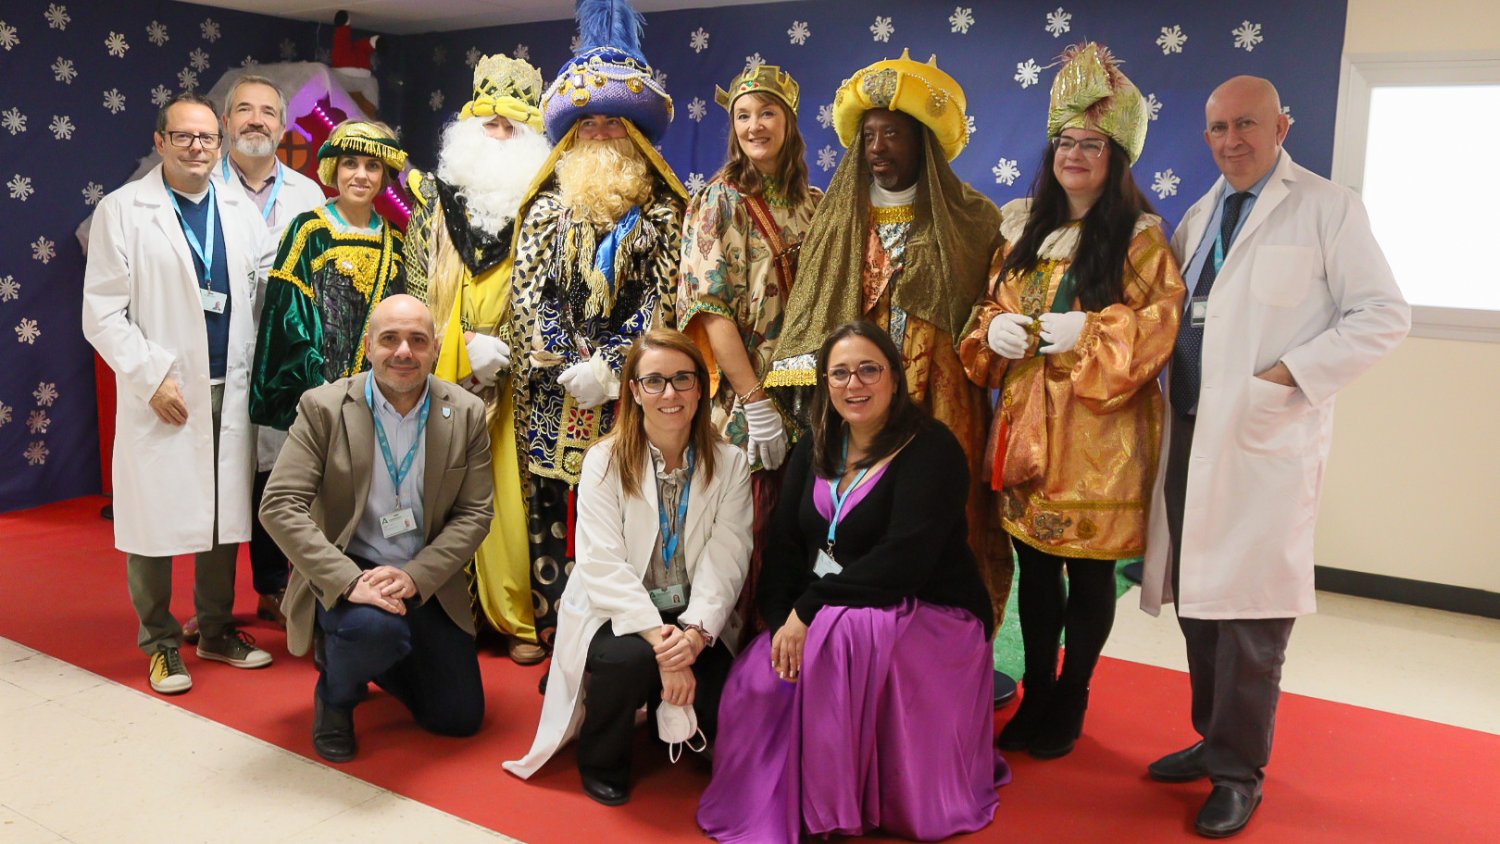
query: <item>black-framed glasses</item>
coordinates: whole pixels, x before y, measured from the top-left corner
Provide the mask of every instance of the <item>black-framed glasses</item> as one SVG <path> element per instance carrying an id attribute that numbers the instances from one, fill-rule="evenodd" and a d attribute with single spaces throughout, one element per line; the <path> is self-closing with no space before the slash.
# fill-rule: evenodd
<path id="1" fill-rule="evenodd" d="M 698 384 L 698 376 L 696 372 L 690 371 L 681 371 L 669 377 L 653 373 L 634 379 L 646 393 L 654 395 L 663 393 L 669 383 L 677 393 L 684 393 L 695 389 Z"/>
<path id="2" fill-rule="evenodd" d="M 168 131 L 163 134 L 170 145 L 177 148 L 189 149 L 196 140 L 204 150 L 216 150 L 221 146 L 222 134 L 218 133 L 196 133 L 177 131 Z"/>
<path id="3" fill-rule="evenodd" d="M 865 386 L 870 386 L 879 382 L 886 370 L 885 366 L 871 362 L 865 362 L 852 369 L 841 367 L 837 367 L 827 372 L 827 378 L 832 385 L 840 387 L 846 387 L 852 377 Z"/>
<path id="4" fill-rule="evenodd" d="M 1097 159 L 1102 156 L 1107 147 L 1107 141 L 1099 139 L 1077 139 L 1065 136 L 1059 136 L 1052 141 L 1054 147 L 1059 155 L 1066 155 L 1070 153 L 1076 148 L 1081 149 L 1084 154 L 1091 158 Z"/>

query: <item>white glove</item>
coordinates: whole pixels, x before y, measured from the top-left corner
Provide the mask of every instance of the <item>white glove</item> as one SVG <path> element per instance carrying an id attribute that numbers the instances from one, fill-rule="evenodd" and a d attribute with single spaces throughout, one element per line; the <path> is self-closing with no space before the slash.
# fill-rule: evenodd
<path id="1" fill-rule="evenodd" d="M 1041 329 L 1040 336 L 1047 345 L 1042 346 L 1037 350 L 1043 354 L 1060 354 L 1070 351 L 1075 347 L 1085 325 L 1086 314 L 1077 310 L 1064 313 L 1047 313 L 1040 316 Z"/>
<path id="2" fill-rule="evenodd" d="M 997 315 L 990 324 L 987 337 L 988 344 L 992 350 L 1006 359 L 1019 360 L 1024 356 L 1030 341 L 1025 327 L 1033 323 L 1033 319 L 1023 314 L 1005 312 Z"/>
<path id="3" fill-rule="evenodd" d="M 569 366 L 558 378 L 558 383 L 574 398 L 581 409 L 590 410 L 603 405 L 609 398 L 607 385 L 603 383 L 597 378 L 591 361 L 585 360 Z"/>
<path id="4" fill-rule="evenodd" d="M 787 454 L 788 444 L 784 421 L 770 398 L 743 405 L 747 423 L 749 439 L 747 453 L 753 466 L 758 455 L 761 465 L 768 469 L 774 470 L 782 464 Z"/>
<path id="5" fill-rule="evenodd" d="M 495 384 L 501 371 L 509 368 L 511 361 L 511 351 L 509 346 L 497 337 L 477 333 L 465 344 L 474 377 L 478 382 L 478 387 L 489 387 Z"/>

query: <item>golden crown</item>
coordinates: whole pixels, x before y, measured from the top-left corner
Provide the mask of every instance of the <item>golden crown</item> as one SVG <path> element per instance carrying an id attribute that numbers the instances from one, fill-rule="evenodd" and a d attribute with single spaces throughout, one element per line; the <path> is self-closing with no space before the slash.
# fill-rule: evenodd
<path id="1" fill-rule="evenodd" d="M 794 116 L 797 112 L 800 94 L 799 85 L 788 72 L 782 70 L 778 65 L 761 65 L 748 67 L 732 82 L 729 91 L 716 87 L 715 101 L 727 110 L 732 110 L 733 102 L 742 95 L 748 93 L 762 93 L 774 96 L 786 104 Z"/>
<path id="2" fill-rule="evenodd" d="M 538 107 L 544 86 L 540 71 L 525 61 L 500 54 L 482 57 L 476 65 L 473 78 L 474 98 L 487 97 L 495 98 L 512 97 L 534 108 Z"/>

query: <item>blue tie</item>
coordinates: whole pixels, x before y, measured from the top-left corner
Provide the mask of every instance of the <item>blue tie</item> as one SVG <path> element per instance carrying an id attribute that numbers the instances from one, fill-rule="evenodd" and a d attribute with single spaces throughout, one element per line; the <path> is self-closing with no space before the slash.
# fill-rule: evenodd
<path id="1" fill-rule="evenodd" d="M 1170 384 L 1170 399 L 1174 409 L 1183 414 L 1196 413 L 1201 384 L 1201 367 L 1203 327 L 1192 326 L 1190 318 L 1181 325 L 1172 358 Z M 1222 218 L 1219 238 L 1222 243 L 1222 253 L 1227 255 L 1244 205 L 1253 195 L 1248 192 L 1239 192 L 1228 197 Z M 1217 275 L 1213 251 L 1210 247 L 1191 298 L 1203 298 L 1209 295 Z"/>

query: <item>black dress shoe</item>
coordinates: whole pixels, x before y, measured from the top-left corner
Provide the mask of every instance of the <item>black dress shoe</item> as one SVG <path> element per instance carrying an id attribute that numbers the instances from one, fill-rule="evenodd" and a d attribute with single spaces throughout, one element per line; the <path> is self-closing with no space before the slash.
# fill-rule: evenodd
<path id="1" fill-rule="evenodd" d="M 1226 786 L 1216 785 L 1198 815 L 1195 826 L 1200 835 L 1210 838 L 1223 838 L 1235 835 L 1247 825 L 1261 800 L 1260 796 L 1248 797 Z"/>
<path id="2" fill-rule="evenodd" d="M 587 775 L 583 775 L 582 782 L 584 792 L 593 800 L 607 806 L 619 806 L 629 801 L 628 791 L 613 786 Z"/>
<path id="3" fill-rule="evenodd" d="M 354 758 L 357 751 L 352 714 L 352 710 L 344 710 L 326 705 L 315 689 L 315 720 L 313 730 L 313 745 L 316 752 L 323 758 L 331 762 L 347 762 Z"/>
<path id="4" fill-rule="evenodd" d="M 1148 774 L 1152 779 L 1160 782 L 1175 783 L 1189 782 L 1206 777 L 1208 773 L 1205 762 L 1205 744 L 1201 741 L 1185 749 L 1167 755 L 1148 765 Z"/>

